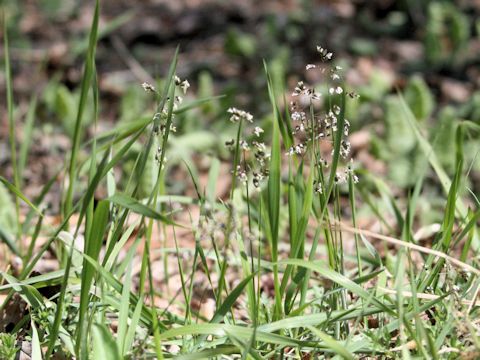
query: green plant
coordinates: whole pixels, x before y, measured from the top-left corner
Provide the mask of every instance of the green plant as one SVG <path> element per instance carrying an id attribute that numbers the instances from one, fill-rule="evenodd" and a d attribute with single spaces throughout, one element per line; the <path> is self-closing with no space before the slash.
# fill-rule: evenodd
<path id="1" fill-rule="evenodd" d="M 17 353 L 19 349 L 16 346 L 16 336 L 13 334 L 4 333 L 0 333 L 0 359 L 11 360 L 15 359 Z"/>
<path id="2" fill-rule="evenodd" d="M 318 63 L 306 65 L 306 72 L 317 72 L 323 81 L 312 85 L 299 81 L 287 101 L 282 96 L 283 62 L 264 63 L 270 110 L 261 118 L 234 107 L 215 115 L 227 103 L 214 95 L 207 75 L 201 75 L 202 99 L 196 100 L 186 96 L 189 82 L 177 76 L 178 48 L 164 78 L 155 84 L 143 83 L 144 98 L 133 91 L 127 95 L 120 124 L 100 134 L 97 127 L 100 102 L 95 60 L 99 7 L 97 2 L 90 32 L 79 102 L 71 102 L 75 116 L 72 147 L 60 172 L 66 179 L 60 223 L 49 222 L 41 204 L 58 176 L 47 182 L 36 200 L 26 198 L 21 176 L 28 154 L 28 144 L 21 148 L 17 171 L 18 181 L 0 178 L 1 183 L 18 202 L 17 211 L 11 211 L 15 225 L 0 237 L 23 261 L 18 270 L 1 272 L 0 290 L 5 296 L 0 312 L 7 310 L 13 300 L 24 302 L 26 310 L 12 332 L 23 331 L 32 346 L 32 358 L 59 356 L 81 358 L 170 358 L 189 359 L 239 357 L 246 359 L 341 357 L 430 358 L 437 359 L 479 355 L 477 296 L 479 290 L 478 249 L 479 201 L 469 186 L 469 175 L 475 159 L 466 150 L 475 142 L 479 126 L 473 121 L 457 121 L 457 108 L 441 112 L 442 126 L 425 133 L 425 127 L 436 114 L 430 92 L 423 80 L 413 78 L 404 95 L 386 96 L 390 85 L 374 74 L 372 86 L 363 88 L 367 99 L 358 99 L 342 78 L 342 69 L 332 61 L 333 54 L 322 47 L 317 48 Z M 399 161 L 392 180 L 409 189 L 404 197 L 386 180 L 352 162 L 349 137 L 355 113 L 360 101 L 385 105 L 386 137 L 378 147 L 388 161 Z M 59 270 L 38 275 L 31 272 L 47 252 L 58 261 Z M 16 336 L 1 335 L 9 355 L 13 356 Z M 14 107 L 9 69 L 6 65 L 9 109 Z M 434 188 L 439 193 L 429 209 L 422 208 Z M 374 222 L 380 233 L 360 229 L 366 220 Z M 429 238 L 422 237 L 423 225 L 435 229 Z M 20 246 L 22 237 L 31 240 L 27 249 Z M 474 100 L 464 114 L 475 114 Z M 85 124 L 85 114 L 92 112 L 91 125 Z M 27 129 L 35 126 L 31 117 L 26 122 Z M 83 136 L 88 125 L 93 138 Z M 203 117 L 208 118 L 209 130 L 204 129 Z M 16 149 L 14 136 L 10 138 L 12 149 Z M 216 189 L 226 182 L 223 193 Z"/>

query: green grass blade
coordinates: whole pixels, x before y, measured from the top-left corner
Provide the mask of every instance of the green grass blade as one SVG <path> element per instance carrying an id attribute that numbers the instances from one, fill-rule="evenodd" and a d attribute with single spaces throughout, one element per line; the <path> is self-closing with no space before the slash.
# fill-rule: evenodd
<path id="1" fill-rule="evenodd" d="M 365 300 L 370 301 L 371 294 L 353 281 L 323 265 L 316 263 L 299 259 L 289 259 L 280 261 L 279 264 L 291 265 L 296 266 L 304 267 L 317 272 L 321 275 L 345 288 L 346 289 L 356 294 Z M 379 300 L 374 297 L 371 301 L 378 307 L 389 314 L 393 314 L 390 308 L 389 308 Z"/>
<path id="2" fill-rule="evenodd" d="M 179 355 L 175 357 L 178 360 L 195 360 L 212 359 L 222 355 L 238 354 L 239 350 L 237 346 L 227 345 L 220 345 L 212 349 L 208 349 L 201 351 L 193 353 L 183 355 Z"/>
<path id="3" fill-rule="evenodd" d="M 39 338 L 38 331 L 34 322 L 35 321 L 31 321 L 32 335 L 32 342 L 31 344 L 32 348 L 31 359 L 34 360 L 42 360 L 42 353 L 41 346 Z"/>
<path id="4" fill-rule="evenodd" d="M 38 215 L 43 216 L 42 212 L 33 204 L 28 199 L 18 188 L 18 187 L 12 184 L 7 180 L 4 177 L 0 176 L 0 182 L 2 182 L 7 188 L 10 191 L 17 197 L 15 198 L 19 198 L 22 200 L 38 214 Z"/>
<path id="5" fill-rule="evenodd" d="M 220 322 L 227 313 L 232 307 L 235 303 L 238 298 L 242 293 L 247 284 L 252 280 L 256 273 L 252 273 L 247 277 L 240 282 L 229 294 L 220 307 L 215 313 L 209 323 L 215 323 Z"/>
<path id="6" fill-rule="evenodd" d="M 125 337 L 124 346 L 123 350 L 124 354 L 130 351 L 131 347 L 134 342 L 136 330 L 137 330 L 143 307 L 143 300 L 141 299 L 140 298 L 136 304 L 133 314 L 131 318 L 130 325 L 128 328 L 127 333 Z"/>
<path id="7" fill-rule="evenodd" d="M 122 356 L 125 356 L 125 342 L 128 326 L 128 322 L 130 302 L 131 276 L 132 262 L 130 259 L 125 275 L 124 280 L 124 285 L 122 291 L 121 302 L 121 306 L 118 318 L 117 342 L 117 346 Z"/>
<path id="8" fill-rule="evenodd" d="M 335 353 L 342 357 L 344 359 L 351 360 L 355 359 L 354 358 L 353 354 L 345 347 L 337 341 L 332 337 L 324 332 L 309 325 L 308 329 L 314 334 L 322 340 L 324 345 L 325 346 L 330 349 Z"/>
<path id="9" fill-rule="evenodd" d="M 274 264 L 274 276 L 275 298 L 276 303 L 275 310 L 275 318 L 279 319 L 282 312 L 280 285 L 278 274 L 278 265 L 276 264 L 278 257 L 279 216 L 280 212 L 281 178 L 281 157 L 280 134 L 278 113 L 276 107 L 275 96 L 273 90 L 273 86 L 270 75 L 267 68 L 266 63 L 264 63 L 268 84 L 269 97 L 274 113 L 271 152 L 271 156 L 269 168 L 269 174 L 267 190 L 267 210 L 270 226 L 272 261 Z"/>
<path id="10" fill-rule="evenodd" d="M 105 325 L 94 324 L 92 328 L 93 346 L 93 359 L 111 360 L 115 360 L 122 359 L 119 352 L 117 345 L 111 334 L 108 330 Z"/>
<path id="11" fill-rule="evenodd" d="M 4 231 L 4 229 L 0 228 L 0 241 L 1 241 L 7 245 L 7 246 L 15 255 L 20 256 L 22 255 L 15 242 L 14 239 L 11 234 Z"/>
<path id="12" fill-rule="evenodd" d="M 86 355 L 84 352 L 87 348 L 87 312 L 89 304 L 90 293 L 90 289 L 95 273 L 95 268 L 84 259 L 82 273 L 79 312 L 79 319 L 77 327 L 77 332 L 76 351 L 81 357 Z M 90 233 L 86 235 L 85 254 L 91 257 L 92 259 L 97 260 L 99 255 L 106 229 L 109 217 L 109 202 L 104 200 L 98 204 L 94 214 Z"/>
<path id="13" fill-rule="evenodd" d="M 133 212 L 152 219 L 158 220 L 170 225 L 175 223 L 173 222 L 165 216 L 157 212 L 149 207 L 126 195 L 121 193 L 117 193 L 108 199 L 110 202 L 123 207 L 132 211 Z"/>
<path id="14" fill-rule="evenodd" d="M 80 143 L 82 135 L 82 126 L 83 116 L 87 103 L 88 94 L 94 71 L 95 53 L 98 32 L 99 12 L 99 1 L 96 0 L 95 9 L 89 36 L 89 42 L 81 85 L 80 98 L 75 123 L 72 147 L 68 169 L 68 184 L 63 213 L 64 216 L 72 210 L 73 194 L 75 188 L 76 178 L 75 174 L 77 163 L 78 152 L 80 147 Z"/>

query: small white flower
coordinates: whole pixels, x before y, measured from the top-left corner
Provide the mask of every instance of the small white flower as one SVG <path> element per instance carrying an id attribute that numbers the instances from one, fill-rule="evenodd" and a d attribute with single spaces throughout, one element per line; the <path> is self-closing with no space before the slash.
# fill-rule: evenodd
<path id="1" fill-rule="evenodd" d="M 181 82 L 180 87 L 182 90 L 185 95 L 187 91 L 190 86 L 190 82 L 189 84 L 188 80 L 183 80 L 185 81 Z"/>
<path id="2" fill-rule="evenodd" d="M 341 173 L 337 172 L 335 176 L 334 180 L 336 184 L 342 184 L 346 183 L 346 177 L 344 173 Z"/>
<path id="3" fill-rule="evenodd" d="M 143 87 L 144 91 L 149 92 L 155 92 L 155 87 L 152 85 L 146 82 L 143 82 L 141 86 Z"/>
<path id="4" fill-rule="evenodd" d="M 293 93 L 292 92 L 292 96 L 298 96 L 306 91 L 307 89 L 303 82 L 304 81 L 299 81 L 296 86 Z"/>
<path id="5" fill-rule="evenodd" d="M 302 122 L 306 120 L 306 116 L 305 112 L 299 112 L 295 111 L 297 112 L 293 112 L 291 116 L 292 121 L 302 121 Z"/>
<path id="6" fill-rule="evenodd" d="M 329 92 L 331 95 L 336 94 L 341 94 L 343 93 L 343 89 L 339 86 L 335 87 L 333 87 L 329 88 Z"/>
<path id="7" fill-rule="evenodd" d="M 249 151 L 250 148 L 248 144 L 245 140 L 241 140 L 240 143 L 241 148 L 245 151 Z"/>
<path id="8" fill-rule="evenodd" d="M 314 64 L 307 64 L 306 67 L 307 72 L 308 70 L 316 68 L 316 65 Z"/>
<path id="9" fill-rule="evenodd" d="M 253 123 L 253 116 L 249 113 L 245 111 L 237 109 L 237 108 L 232 107 L 227 110 L 227 112 L 231 114 L 230 121 L 235 122 L 242 120 L 249 121 L 247 122 Z"/>
<path id="10" fill-rule="evenodd" d="M 258 138 L 263 132 L 264 134 L 264 130 L 261 128 L 257 126 L 257 127 L 254 128 L 254 133 Z"/>
<path id="11" fill-rule="evenodd" d="M 255 141 L 253 141 L 252 144 L 260 151 L 264 152 L 266 151 L 266 147 L 265 143 L 261 142 L 260 143 Z"/>
<path id="12" fill-rule="evenodd" d="M 327 61 L 332 59 L 333 55 L 333 53 L 328 51 L 328 50 L 320 46 L 317 46 L 317 52 L 319 52 L 321 57 L 323 61 Z"/>
<path id="13" fill-rule="evenodd" d="M 296 145 L 294 149 L 296 154 L 300 154 L 299 155 L 303 153 L 304 149 L 304 145 L 300 143 L 301 144 Z"/>

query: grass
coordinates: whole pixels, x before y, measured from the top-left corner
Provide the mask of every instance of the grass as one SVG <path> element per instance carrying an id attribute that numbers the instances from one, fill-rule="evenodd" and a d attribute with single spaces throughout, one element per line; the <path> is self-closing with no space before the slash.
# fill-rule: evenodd
<path id="1" fill-rule="evenodd" d="M 395 199 L 381 180 L 370 181 L 365 169 L 360 183 L 344 152 L 349 130 L 346 115 L 350 101 L 346 85 L 328 78 L 325 93 L 323 116 L 333 113 L 324 123 L 316 122 L 318 109 L 311 99 L 305 110 L 305 135 L 292 137 L 297 122 L 291 120 L 299 110 L 281 103 L 266 62 L 265 75 L 271 107 L 264 136 L 249 135 L 252 126 L 241 116 L 236 125 L 231 165 L 232 174 L 228 198 L 216 198 L 215 187 L 220 181 L 220 160 L 212 160 L 206 188 L 202 188 L 198 170 L 191 164 L 182 164 L 196 196 L 168 194 L 168 158 L 177 117 L 219 98 L 211 97 L 180 104 L 176 98 L 182 92 L 175 80 L 178 50 L 164 79 L 153 85 L 148 94 L 156 107 L 150 118 L 134 120 L 102 134 L 96 130 L 99 101 L 95 62 L 99 12 L 97 1 L 90 32 L 71 149 L 61 173 L 65 181 L 60 225 L 45 224 L 42 204 L 57 175 L 45 185 L 39 197 L 32 200 L 23 195 L 23 170 L 27 167 L 30 142 L 24 141 L 16 158 L 14 103 L 6 30 L 4 38 L 7 97 L 13 180 L 0 179 L 16 200 L 17 230 L 4 245 L 24 260 L 20 271 L 2 270 L 0 291 L 5 295 L 0 311 L 9 311 L 12 301 L 24 301 L 29 309 L 0 339 L 0 356 L 11 359 L 18 350 L 14 338 L 23 337 L 31 343 L 33 359 L 50 358 L 54 353 L 69 358 L 230 358 L 255 359 L 288 358 L 477 358 L 479 353 L 477 294 L 480 286 L 477 262 L 479 203 L 467 187 L 471 166 L 465 167 L 465 140 L 469 124 L 457 123 L 455 175 L 450 179 L 406 102 L 399 96 L 404 112 L 400 120 L 411 127 L 425 164 L 430 164 L 437 179 L 429 178 L 444 189 L 442 226 L 427 245 L 416 239 L 416 219 L 423 216 L 418 206 L 425 184 L 426 169 L 406 199 Z M 48 250 L 54 252 L 60 270 L 35 276 L 32 271 Z M 388 233 L 380 234 L 358 228 L 359 208 L 377 220 Z M 198 282 L 208 289 L 215 306 L 209 315 L 202 312 L 196 304 Z M 83 116 L 90 105 L 95 118 L 95 136 L 87 140 L 83 134 Z M 26 121 L 27 136 L 33 131 L 36 100 L 33 96 Z M 183 249 L 176 235 L 186 230 L 195 248 Z M 154 245 L 162 235 L 165 242 L 160 252 L 163 269 L 154 260 Z M 127 178 L 120 182 L 118 176 L 127 160 L 132 164 Z M 96 189 L 107 188 L 107 195 L 99 200 L 95 195 Z M 155 275 L 163 270 L 164 281 L 160 290 Z M 59 287 L 52 296 L 41 295 L 51 287 Z M 330 145 L 330 154 L 321 149 L 324 142 Z M 21 238 L 27 238 L 31 245 L 25 248 Z M 378 208 L 387 205 L 391 215 Z M 271 144 L 261 148 L 260 139 Z M 368 186 L 376 186 L 380 197 Z M 145 178 L 154 180 L 144 187 Z M 253 183 L 252 176 L 263 176 Z M 165 244 L 171 238 L 172 249 Z M 174 259 L 174 271 L 168 264 Z"/>

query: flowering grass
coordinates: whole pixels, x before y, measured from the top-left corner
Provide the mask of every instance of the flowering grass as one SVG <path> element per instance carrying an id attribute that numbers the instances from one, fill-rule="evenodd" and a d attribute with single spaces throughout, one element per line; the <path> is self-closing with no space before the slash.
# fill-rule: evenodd
<path id="1" fill-rule="evenodd" d="M 370 175 L 364 169 L 361 176 L 351 155 L 350 123 L 346 117 L 348 105 L 358 97 L 342 79 L 342 69 L 335 65 L 332 52 L 318 46 L 318 64 L 306 64 L 306 71 L 318 71 L 325 78 L 321 84 L 297 83 L 288 102 L 282 101 L 266 64 L 264 69 L 272 112 L 264 129 L 250 112 L 231 107 L 223 117 L 233 123 L 235 136 L 224 144 L 230 151 L 231 184 L 227 196 L 218 198 L 215 189 L 219 179 L 219 160 L 211 161 L 207 185 L 202 188 L 197 170 L 185 165 L 195 196 L 168 194 L 168 159 L 179 115 L 212 100 L 207 98 L 183 103 L 190 82 L 177 76 L 178 50 L 164 79 L 157 84 L 141 84 L 156 107 L 151 116 L 86 140 L 82 132 L 85 109 L 91 105 L 96 118 L 99 106 L 95 64 L 98 18 L 98 2 L 90 33 L 72 145 L 65 168 L 61 225 L 44 224 L 43 200 L 55 179 L 47 183 L 37 199 L 29 200 L 23 194 L 15 154 L 12 87 L 7 50 L 5 56 L 10 130 L 15 181 L 1 180 L 16 199 L 18 234 L 5 245 L 22 260 L 19 272 L 2 271 L 3 312 L 15 301 L 27 303 L 27 310 L 18 321 L 0 330 L 12 334 L 1 337 L 0 353 L 9 358 L 17 350 L 11 336 L 29 341 L 33 359 L 60 357 L 85 359 L 160 358 L 177 357 L 183 359 L 224 358 L 260 359 L 283 358 L 477 358 L 479 354 L 477 297 L 480 281 L 475 253 L 478 247 L 478 200 L 465 190 L 469 172 L 464 163 L 465 126 L 460 122 L 456 130 L 456 172 L 450 180 L 404 101 L 402 117 L 412 129 L 426 162 L 432 167 L 445 191 L 444 217 L 430 244 L 421 245 L 415 235 L 415 216 L 422 216 L 416 205 L 425 183 L 428 166 L 405 201 L 398 201 L 385 190 L 381 193 L 395 216 L 395 225 L 388 222 L 377 206 L 382 200 L 357 196 Z M 377 234 L 357 228 L 357 204 L 366 203 L 388 234 Z M 60 270 L 38 275 L 31 272 L 48 251 L 54 252 Z M 196 286 L 200 282 L 214 305 L 209 315 L 199 310 Z M 175 274 L 174 294 L 159 289 L 154 276 L 161 271 L 166 285 Z M 160 249 L 164 269 L 152 261 L 159 238 L 174 245 Z M 182 249 L 176 236 L 179 231 L 187 231 L 195 248 Z M 122 182 L 117 180 L 124 160 L 134 157 L 134 165 Z M 93 197 L 97 188 L 105 188 L 107 195 L 100 199 Z M 141 189 L 146 177 L 153 179 L 148 193 Z M 31 245 L 25 250 L 20 239 L 27 238 Z M 45 295 L 45 289 L 57 287 L 53 294 Z M 174 259 L 175 272 L 167 265 Z M 140 267 L 136 277 L 132 276 L 135 266 Z"/>

